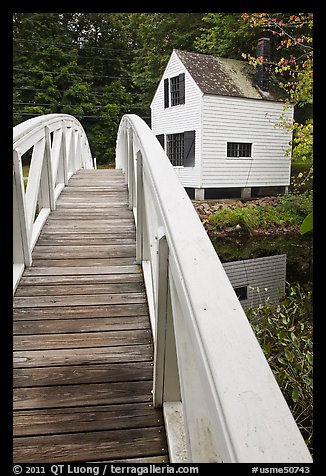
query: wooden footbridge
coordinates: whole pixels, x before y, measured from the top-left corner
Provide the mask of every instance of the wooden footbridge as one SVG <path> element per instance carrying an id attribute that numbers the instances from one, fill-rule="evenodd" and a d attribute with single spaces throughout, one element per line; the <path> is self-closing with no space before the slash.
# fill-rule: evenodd
<path id="1" fill-rule="evenodd" d="M 13 226 L 14 256 L 13 260 L 14 400 L 14 463 L 51 462 L 243 462 L 290 463 L 311 462 L 311 456 L 255 337 L 235 293 L 196 213 L 161 146 L 146 124 L 134 114 L 122 117 L 117 138 L 116 170 L 95 170 L 85 131 L 73 116 L 53 114 L 26 121 L 14 128 L 13 151 Z M 23 181 L 22 162 L 23 154 L 32 154 L 27 185 Z"/>

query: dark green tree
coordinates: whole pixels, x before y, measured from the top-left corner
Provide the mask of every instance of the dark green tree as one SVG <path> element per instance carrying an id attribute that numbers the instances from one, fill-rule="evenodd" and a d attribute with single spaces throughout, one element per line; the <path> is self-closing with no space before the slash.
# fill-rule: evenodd
<path id="1" fill-rule="evenodd" d="M 203 18 L 203 26 L 199 35 L 195 42 L 195 46 L 198 52 L 235 59 L 241 59 L 241 55 L 244 50 L 253 54 L 255 51 L 259 34 L 256 29 L 252 29 L 244 19 L 242 13 L 207 13 Z"/>
<path id="2" fill-rule="evenodd" d="M 129 30 L 132 43 L 137 50 L 131 68 L 131 72 L 136 91 L 137 107 L 145 116 L 149 116 L 150 112 L 149 107 L 154 94 L 173 49 L 182 49 L 190 51 L 195 51 L 194 42 L 196 38 L 200 33 L 202 22 L 203 13 L 136 13 L 130 15 L 130 19 Z"/>
<path id="3" fill-rule="evenodd" d="M 92 152 L 101 163 L 113 159 L 117 127 L 121 116 L 132 109 L 131 88 L 131 78 L 128 69 L 128 63 L 131 59 L 126 32 L 126 16 L 122 14 L 60 13 L 19 13 L 14 15 L 13 29 L 14 37 L 14 125 L 36 115 L 56 112 L 72 114 L 82 122 L 90 138 Z M 97 139 L 102 128 L 101 141 Z"/>

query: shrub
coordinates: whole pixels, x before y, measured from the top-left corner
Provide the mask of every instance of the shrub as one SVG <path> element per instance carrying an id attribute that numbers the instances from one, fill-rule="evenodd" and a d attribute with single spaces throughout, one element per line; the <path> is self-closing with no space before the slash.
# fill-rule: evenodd
<path id="1" fill-rule="evenodd" d="M 302 221 L 309 213 L 313 211 L 313 195 L 311 191 L 307 191 L 301 194 L 290 194 L 280 197 L 278 208 L 283 210 L 287 215 L 288 218 L 290 219 L 294 217 L 298 217 Z"/>
<path id="2" fill-rule="evenodd" d="M 211 215 L 209 218 L 210 223 L 218 229 L 222 229 L 226 227 L 234 227 L 239 224 L 243 229 L 247 230 L 251 230 L 259 225 L 259 211 L 255 208 L 250 208 L 240 207 L 242 208 L 224 209 L 220 210 Z"/>
<path id="3" fill-rule="evenodd" d="M 268 303 L 260 306 L 256 309 L 250 309 L 246 314 L 286 400 L 310 450 L 312 449 L 312 440 L 313 436 L 312 421 L 313 399 L 312 401 L 313 385 L 312 375 L 313 359 L 312 334 L 312 290 L 311 286 L 302 287 L 299 283 L 290 286 L 287 282 L 286 293 L 278 306 Z"/>

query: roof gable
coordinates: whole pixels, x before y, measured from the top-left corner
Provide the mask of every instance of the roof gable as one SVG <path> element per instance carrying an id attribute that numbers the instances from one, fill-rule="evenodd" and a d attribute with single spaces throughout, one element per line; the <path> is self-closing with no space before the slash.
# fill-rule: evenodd
<path id="1" fill-rule="evenodd" d="M 200 89 L 205 94 L 211 94 L 215 95 L 239 97 L 254 99 L 258 99 L 281 100 L 273 94 L 262 92 L 254 83 L 246 70 L 247 63 L 237 60 L 229 59 L 203 54 L 184 51 L 175 49 L 174 51 L 180 59 Z"/>

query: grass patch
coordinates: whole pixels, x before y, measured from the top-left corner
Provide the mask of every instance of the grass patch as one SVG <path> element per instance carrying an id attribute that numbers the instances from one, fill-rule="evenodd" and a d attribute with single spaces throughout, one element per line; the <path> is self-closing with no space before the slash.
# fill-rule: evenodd
<path id="1" fill-rule="evenodd" d="M 312 192 L 306 192 L 302 194 L 290 194 L 279 197 L 276 205 L 259 205 L 255 206 L 250 202 L 242 206 L 235 206 L 231 208 L 225 208 L 217 211 L 208 217 L 210 224 L 218 231 L 233 229 L 244 230 L 250 232 L 257 230 L 267 230 L 283 228 L 290 226 L 299 228 L 306 215 L 312 211 Z"/>

